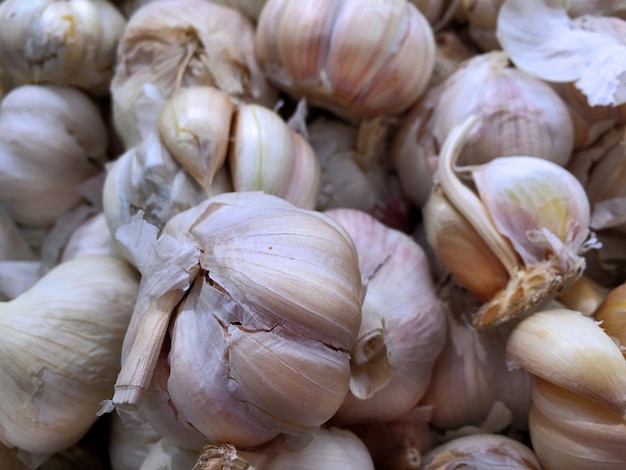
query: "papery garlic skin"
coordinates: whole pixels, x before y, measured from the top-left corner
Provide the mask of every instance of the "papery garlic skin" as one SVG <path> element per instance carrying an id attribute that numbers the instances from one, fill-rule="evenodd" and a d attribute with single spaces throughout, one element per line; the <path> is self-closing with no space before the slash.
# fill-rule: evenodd
<path id="1" fill-rule="evenodd" d="M 103 118 L 93 101 L 84 93 L 74 88 L 50 85 L 25 85 L 14 89 L 0 102 L 0 159 L 2 163 L 0 178 L 0 198 L 16 222 L 38 228 L 49 228 L 57 219 L 82 201 L 81 185 L 102 170 L 107 159 L 108 135 Z"/>
<path id="2" fill-rule="evenodd" d="M 318 212 L 299 209 L 281 198 L 257 192 L 219 194 L 170 219 L 156 243 L 171 241 L 197 254 L 201 272 L 191 275 L 189 292 L 177 308 L 149 387 L 141 411 L 157 431 L 180 446 L 197 449 L 207 443 L 229 442 L 240 447 L 257 445 L 270 440 L 279 434 L 306 434 L 316 429 L 335 413 L 347 393 L 350 376 L 349 351 L 356 338 L 361 320 L 361 281 L 356 250 L 350 236 L 340 224 Z M 141 325 L 153 312 L 141 309 L 133 318 L 126 337 L 122 377 L 135 344 L 141 340 Z M 118 408 L 131 408 L 126 391 L 130 387 L 119 379 L 113 401 Z M 146 285 L 159 280 L 164 267 L 157 263 L 155 272 L 142 272 Z M 128 246 L 139 253 L 144 248 Z M 168 257 L 162 249 L 159 256 Z"/>
<path id="3" fill-rule="evenodd" d="M 50 83 L 76 86 L 88 91 L 103 95 L 107 92 L 115 64 L 117 44 L 126 24 L 125 18 L 110 2 L 103 0 L 80 1 L 34 0 L 26 2 L 18 0 L 4 0 L 0 5 L 0 21 L 4 25 L 0 32 L 0 65 L 17 85 L 32 83 Z"/>
<path id="4" fill-rule="evenodd" d="M 373 421 L 389 421 L 399 418 L 415 406 L 424 394 L 430 381 L 432 367 L 444 344 L 446 331 L 445 316 L 435 291 L 425 253 L 415 241 L 404 233 L 387 227 L 364 212 L 352 209 L 335 209 L 324 212 L 339 222 L 348 231 L 357 249 L 362 280 L 367 289 L 363 302 L 363 318 L 359 337 L 352 349 L 352 366 L 351 392 L 333 418 L 333 422 L 342 423 Z M 378 377 L 380 370 L 389 370 L 390 375 L 384 378 Z"/>
<path id="5" fill-rule="evenodd" d="M 35 453 L 52 453 L 65 449 L 78 441 L 95 421 L 100 402 L 110 393 L 119 369 L 122 342 L 136 298 L 138 284 L 136 274 L 128 264 L 116 257 L 83 257 L 60 265 L 38 281 L 32 288 L 15 299 L 2 305 L 0 316 L 0 329 L 6 332 L 0 345 L 3 382 L 0 388 L 0 440 L 7 445 Z"/>
<path id="6" fill-rule="evenodd" d="M 511 333 L 507 343 L 507 359 L 511 367 L 521 367 L 535 375 L 597 402 L 622 414 L 626 412 L 626 362 L 619 347 L 592 318 L 587 317 L 578 312 L 565 309 L 550 309 L 537 312 L 520 322 Z"/>
<path id="7" fill-rule="evenodd" d="M 543 468 L 547 470 L 596 469 L 622 469 L 626 463 L 626 422 L 620 413 L 541 378 L 536 378 L 533 387 L 533 404 L 530 411 L 529 420 L 530 435 L 533 448 Z"/>
<path id="8" fill-rule="evenodd" d="M 398 172 L 404 190 L 413 203 L 422 207 L 433 185 L 432 180 L 436 167 L 437 154 L 446 137 L 455 126 L 461 123 L 470 115 L 477 115 L 479 119 L 462 150 L 458 162 L 463 165 L 481 164 L 503 156 L 528 155 L 552 161 L 564 167 L 571 157 L 574 141 L 574 129 L 569 112 L 558 94 L 538 79 L 509 65 L 507 56 L 501 51 L 479 54 L 465 61 L 438 86 L 430 89 L 405 118 L 395 138 L 392 154 L 394 167 Z M 467 89 L 477 90 L 468 94 Z"/>
<path id="9" fill-rule="evenodd" d="M 531 449 L 515 439 L 503 435 L 491 434 L 479 434 L 470 436 L 458 438 L 441 445 L 429 452 L 424 458 L 423 470 L 439 470 L 461 468 L 471 468 L 482 469 L 501 468 L 541 470 L 542 466 L 534 453 Z"/>
<path id="10" fill-rule="evenodd" d="M 329 110 L 341 116 L 353 119 L 372 118 L 381 115 L 390 116 L 403 112 L 423 93 L 434 67 L 434 39 L 432 28 L 416 7 L 405 0 L 395 0 L 388 2 L 353 0 L 338 2 L 330 0 L 318 1 L 268 0 L 261 13 L 256 30 L 256 50 L 262 67 L 268 78 L 280 88 L 297 97 L 305 97 L 309 103 Z"/>
<path id="11" fill-rule="evenodd" d="M 179 88 L 190 86 L 213 86 L 223 91 L 237 100 L 258 103 L 271 108 L 276 103 L 277 93 L 267 82 L 257 63 L 254 51 L 254 29 L 252 23 L 237 11 L 205 0 L 184 0 L 176 2 L 158 1 L 149 3 L 135 13 L 129 21 L 120 42 L 117 66 L 111 85 L 115 126 L 128 149 L 141 141 L 139 116 L 136 107 L 144 92 L 143 83 L 152 83 L 166 100 Z"/>

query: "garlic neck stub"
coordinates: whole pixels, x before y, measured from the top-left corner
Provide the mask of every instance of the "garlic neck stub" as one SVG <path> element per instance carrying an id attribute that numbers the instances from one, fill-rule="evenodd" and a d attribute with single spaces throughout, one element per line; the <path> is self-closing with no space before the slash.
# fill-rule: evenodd
<path id="1" fill-rule="evenodd" d="M 254 50 L 254 25 L 238 11 L 207 0 L 151 1 L 136 12 L 129 21 L 120 42 L 116 71 L 111 84 L 111 91 L 115 126 L 128 149 L 142 140 L 140 130 L 143 118 L 137 108 L 144 96 L 144 84 L 149 83 L 155 86 L 161 96 L 167 99 L 179 88 L 193 86 L 211 86 L 219 89 L 238 101 L 258 103 L 268 107 L 274 106 L 278 96 L 274 88 L 268 84 L 258 65 Z"/>
<path id="2" fill-rule="evenodd" d="M 495 325 L 525 314 L 541 301 L 553 297 L 566 290 L 582 273 L 586 262 L 579 254 L 595 245 L 589 231 L 589 204 L 583 188 L 573 175 L 555 163 L 540 158 L 523 156 L 498 158 L 482 165 L 467 167 L 456 167 L 455 162 L 477 118 L 473 116 L 452 130 L 445 142 L 440 155 L 437 175 L 438 184 L 434 192 L 441 191 L 447 200 L 473 228 L 483 244 L 487 246 L 508 274 L 507 285 L 492 294 L 479 309 L 472 320 L 477 329 Z M 424 221 L 429 240 L 437 254 L 446 251 L 446 236 L 438 237 L 436 211 L 425 210 Z M 452 270 L 473 271 L 475 266 L 455 267 L 450 266 L 452 256 L 447 256 L 441 260 Z M 476 189 L 464 184 L 458 177 L 463 172 L 470 174 Z"/>
<path id="3" fill-rule="evenodd" d="M 368 421 L 390 421 L 403 415 L 414 407 L 425 392 L 430 380 L 432 367 L 443 346 L 445 338 L 445 316 L 435 292 L 426 256 L 420 246 L 408 235 L 385 226 L 366 213 L 352 209 L 334 209 L 326 212 L 347 230 L 356 246 L 363 283 L 367 288 L 363 301 L 361 329 L 351 352 L 351 370 L 350 393 L 333 419 L 337 423 L 350 423 Z"/>
<path id="4" fill-rule="evenodd" d="M 138 285 L 136 273 L 126 262 L 114 257 L 81 257 L 62 264 L 51 270 L 30 289 L 13 300 L 2 304 L 0 314 L 0 330 L 3 338 L 0 344 L 0 367 L 3 379 L 0 385 L 0 441 L 28 452 L 39 454 L 50 454 L 65 449 L 78 441 L 96 420 L 100 402 L 110 394 L 118 372 L 124 334 L 128 325 L 136 298 Z"/>
<path id="5" fill-rule="evenodd" d="M 435 42 L 432 28 L 417 8 L 406 0 L 395 0 L 388 2 L 353 0 L 338 2 L 333 1 L 269 0 L 262 10 L 256 30 L 256 49 L 260 64 L 269 80 L 293 96 L 306 98 L 308 102 L 354 120 L 399 114 L 415 102 L 425 89 L 433 70 Z"/>
<path id="6" fill-rule="evenodd" d="M 341 225 L 321 213 L 298 208 L 277 197 L 257 192 L 219 194 L 171 219 L 157 240 L 156 229 L 137 219 L 120 233 L 143 275 L 141 295 L 125 340 L 124 359 L 112 403 L 122 411 L 140 410 L 157 431 L 182 447 L 199 448 L 198 444 L 229 442 L 242 448 L 260 444 L 280 434 L 306 434 L 318 428 L 336 412 L 348 391 L 350 376 L 349 352 L 356 339 L 361 321 L 361 281 L 356 250 L 350 237 Z M 193 440 L 180 437 L 193 434 Z"/>
<path id="7" fill-rule="evenodd" d="M 0 21 L 5 25 L 0 31 L 0 66 L 12 79 L 15 85 L 34 83 L 49 83 L 76 86 L 86 91 L 102 95 L 106 94 L 114 69 L 117 45 L 126 24 L 125 18 L 109 1 L 101 0 L 84 1 L 34 0 L 26 2 L 18 0 L 4 0 L 0 5 Z"/>

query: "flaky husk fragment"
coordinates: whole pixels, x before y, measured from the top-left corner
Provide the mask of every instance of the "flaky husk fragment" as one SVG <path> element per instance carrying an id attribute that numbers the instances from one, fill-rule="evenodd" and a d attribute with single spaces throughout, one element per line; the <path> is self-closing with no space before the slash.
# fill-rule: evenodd
<path id="1" fill-rule="evenodd" d="M 79 1 L 41 0 L 22 1 L 18 0 L 4 0 L 0 5 L 0 22 L 4 25 L 0 30 L 0 66 L 16 86 L 35 83 L 50 83 L 75 86 L 103 96 L 108 90 L 115 63 L 117 45 L 126 24 L 125 19 L 119 10 L 106 0 Z"/>
<path id="2" fill-rule="evenodd" d="M 168 98 L 180 87 L 195 86 L 214 86 L 240 101 L 257 103 L 272 108 L 278 95 L 267 82 L 257 63 L 254 51 L 254 29 L 252 23 L 238 11 L 206 0 L 182 0 L 178 1 L 157 1 L 149 3 L 135 13 L 129 21 L 120 42 L 117 65 L 111 85 L 115 126 L 128 149 L 141 141 L 140 128 L 141 124 L 137 106 L 144 95 L 143 84 L 150 83 L 156 87 L 161 96 Z"/>

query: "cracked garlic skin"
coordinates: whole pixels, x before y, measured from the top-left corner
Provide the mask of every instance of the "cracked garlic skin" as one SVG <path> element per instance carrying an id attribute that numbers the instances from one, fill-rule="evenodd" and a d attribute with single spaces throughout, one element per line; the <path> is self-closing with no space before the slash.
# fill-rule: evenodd
<path id="1" fill-rule="evenodd" d="M 414 408 L 425 392 L 430 381 L 432 368 L 444 344 L 446 331 L 445 316 L 435 291 L 426 255 L 419 245 L 408 235 L 384 225 L 365 212 L 346 208 L 329 210 L 325 213 L 339 222 L 348 232 L 356 245 L 363 285 L 367 288 L 363 301 L 361 330 L 351 352 L 351 369 L 350 392 L 332 421 L 341 424 L 368 421 L 390 421 L 398 418 Z"/>
<path id="2" fill-rule="evenodd" d="M 569 288 L 584 270 L 585 260 L 580 253 L 598 246 L 589 229 L 590 213 L 589 203 L 583 187 L 571 173 L 553 162 L 532 156 L 513 156 L 497 158 L 485 164 L 458 168 L 455 163 L 472 128 L 477 122 L 477 116 L 471 116 L 460 125 L 455 127 L 447 137 L 439 157 L 437 174 L 438 182 L 427 205 L 435 203 L 452 206 L 445 210 L 446 218 L 440 218 L 435 207 L 426 207 L 423 214 L 428 241 L 443 263 L 468 290 L 484 303 L 473 316 L 472 322 L 478 329 L 497 325 L 524 315 L 542 301 L 555 297 Z M 468 172 L 476 186 L 471 188 L 460 180 L 459 175 Z M 458 263 L 458 256 L 470 256 L 479 264 Z M 480 272 L 481 283 L 474 283 L 474 271 Z M 482 252 L 488 253 L 484 260 L 489 266 L 481 266 Z"/>
<path id="3" fill-rule="evenodd" d="M 188 292 L 177 305 L 172 302 L 159 308 L 173 317 L 161 348 L 155 349 L 158 356 L 154 374 L 147 374 L 148 383 L 133 384 L 125 370 L 134 371 L 134 350 L 147 332 L 143 326 L 155 312 L 149 308 L 136 310 L 125 340 L 124 360 L 113 401 L 120 411 L 138 408 L 157 431 L 180 446 L 197 449 L 208 443 L 231 443 L 240 447 L 254 446 L 270 440 L 280 434 L 296 435 L 310 433 L 332 417 L 341 404 L 348 390 L 350 378 L 350 350 L 357 336 L 361 320 L 361 280 L 356 249 L 349 235 L 341 225 L 322 213 L 298 208 L 280 198 L 258 192 L 242 192 L 217 195 L 171 219 L 154 245 L 155 252 L 166 261 L 157 263 L 149 270 L 140 268 L 146 286 L 159 281 L 164 273 L 172 273 L 167 263 L 175 263 L 183 250 L 191 252 L 189 262 L 182 275 L 189 278 Z M 166 298 L 171 289 L 158 285 L 153 298 Z M 129 230 L 139 236 L 147 231 L 145 222 Z M 180 248 L 168 252 L 159 246 L 169 244 Z M 128 250 L 145 250 L 147 244 L 143 242 Z M 139 303 L 148 303 L 140 294 Z M 139 352 L 140 362 L 145 353 Z"/>
<path id="4" fill-rule="evenodd" d="M 0 103 L 0 197 L 11 215 L 17 223 L 38 228 L 48 228 L 62 215 L 84 200 L 80 185 L 103 170 L 107 158 L 108 135 L 104 121 L 97 107 L 90 97 L 76 88 L 52 85 L 25 85 L 13 89 Z"/>
<path id="5" fill-rule="evenodd" d="M 13 300 L 0 304 L 0 329 L 3 338 L 0 344 L 0 371 L 3 378 L 0 384 L 0 441 L 6 445 L 17 447 L 27 452 L 42 454 L 58 452 L 76 443 L 96 420 L 100 403 L 111 391 L 118 372 L 124 335 L 129 323 L 137 294 L 138 282 L 135 271 L 125 262 L 118 258 L 106 256 L 94 256 L 71 260 L 52 269 L 31 288 Z"/>
<path id="6" fill-rule="evenodd" d="M 405 0 L 383 2 L 372 0 L 350 0 L 339 2 L 332 0 L 268 0 L 261 13 L 256 30 L 256 49 L 260 64 L 268 78 L 281 89 L 297 97 L 305 97 L 308 103 L 327 109 L 343 117 L 357 119 L 396 115 L 407 109 L 424 91 L 434 67 L 435 43 L 432 28 L 416 7 Z"/>
<path id="7" fill-rule="evenodd" d="M 137 108 L 144 96 L 144 83 L 154 84 L 160 95 L 167 99 L 178 89 L 191 86 L 212 86 L 221 90 L 238 101 L 258 103 L 271 108 L 277 100 L 277 93 L 268 83 L 258 65 L 254 50 L 254 28 L 252 23 L 238 11 L 206 0 L 183 0 L 179 1 L 153 1 L 139 9 L 130 19 L 120 41 L 116 71 L 111 83 L 111 90 L 115 126 L 128 149 L 141 141 L 141 122 L 143 118 Z"/>
<path id="8" fill-rule="evenodd" d="M 79 0 L 62 1 L 56 0 L 4 0 L 0 5 L 0 21 L 3 26 L 0 30 L 0 65 L 11 78 L 15 85 L 34 83 L 49 83 L 76 86 L 89 92 L 104 95 L 108 90 L 115 63 L 117 45 L 126 24 L 125 18 L 119 10 L 109 2 L 104 0 L 83 1 Z"/>

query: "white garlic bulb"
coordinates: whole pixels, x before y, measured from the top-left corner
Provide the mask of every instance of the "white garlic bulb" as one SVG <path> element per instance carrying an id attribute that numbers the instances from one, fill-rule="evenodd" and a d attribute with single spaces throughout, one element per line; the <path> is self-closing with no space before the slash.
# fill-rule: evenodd
<path id="1" fill-rule="evenodd" d="M 261 13 L 256 30 L 256 48 L 260 63 L 268 78 L 280 88 L 297 97 L 305 96 L 309 103 L 329 110 L 341 116 L 357 119 L 399 114 L 415 102 L 425 89 L 433 70 L 435 45 L 432 28 L 417 8 L 406 0 L 396 0 L 385 2 L 356 0 L 336 1 L 268 0 Z"/>
<path id="2" fill-rule="evenodd" d="M 118 233 L 143 275 L 139 301 L 125 340 L 124 359 L 112 403 L 122 412 L 140 411 L 160 434 L 183 447 L 199 449 L 205 443 L 229 442 L 242 448 L 260 444 L 282 433 L 297 435 L 314 431 L 337 411 L 348 390 L 350 378 L 349 352 L 357 336 L 361 320 L 361 281 L 356 250 L 350 237 L 340 224 L 322 213 L 297 208 L 281 198 L 257 192 L 221 193 L 170 219 L 157 240 L 157 230 L 136 217 L 131 225 L 123 227 Z"/>
<path id="3" fill-rule="evenodd" d="M 3 378 L 0 388 L 0 439 L 3 443 L 37 454 L 49 454 L 65 449 L 78 441 L 96 420 L 100 402 L 110 394 L 118 372 L 124 334 L 128 325 L 137 293 L 138 283 L 136 274 L 128 264 L 118 258 L 102 256 L 79 258 L 62 264 L 50 271 L 30 289 L 11 301 L 0 304 L 0 330 L 4 339 L 0 344 L 0 368 Z"/>
<path id="4" fill-rule="evenodd" d="M 4 0 L 0 5 L 0 22 L 4 25 L 0 30 L 0 65 L 16 85 L 35 83 L 50 83 L 77 86 L 87 91 L 102 94 L 107 93 L 115 64 L 117 44 L 126 24 L 125 18 L 109 1 L 103 0 L 82 1 L 78 0 L 63 1 L 57 0 L 33 0 L 26 2 L 18 0 Z"/>
<path id="5" fill-rule="evenodd" d="M 80 186 L 102 170 L 107 157 L 108 134 L 102 116 L 93 101 L 84 93 L 74 88 L 50 85 L 25 85 L 12 90 L 0 104 L 0 197 L 16 223 L 47 229 L 62 215 L 84 200 Z"/>
<path id="6" fill-rule="evenodd" d="M 162 97 L 168 98 L 179 88 L 191 86 L 214 86 L 239 101 L 258 103 L 271 108 L 276 103 L 277 93 L 267 82 L 258 65 L 254 50 L 254 26 L 239 11 L 205 0 L 181 0 L 176 2 L 168 1 L 155 1 L 147 4 L 133 14 L 120 41 L 117 65 L 111 85 L 115 126 L 128 149 L 141 141 L 139 112 L 137 107 L 144 95 L 144 84 L 149 83 L 155 86 Z"/>
<path id="7" fill-rule="evenodd" d="M 334 422 L 390 421 L 398 418 L 414 408 L 425 392 L 430 381 L 432 368 L 443 347 L 446 329 L 445 316 L 435 291 L 426 256 L 420 246 L 408 235 L 385 226 L 366 213 L 352 209 L 335 209 L 324 212 L 340 223 L 349 233 L 356 246 L 362 280 L 367 289 L 363 302 L 361 327 L 357 340 L 351 349 L 351 369 L 350 393 L 333 419 Z"/>

